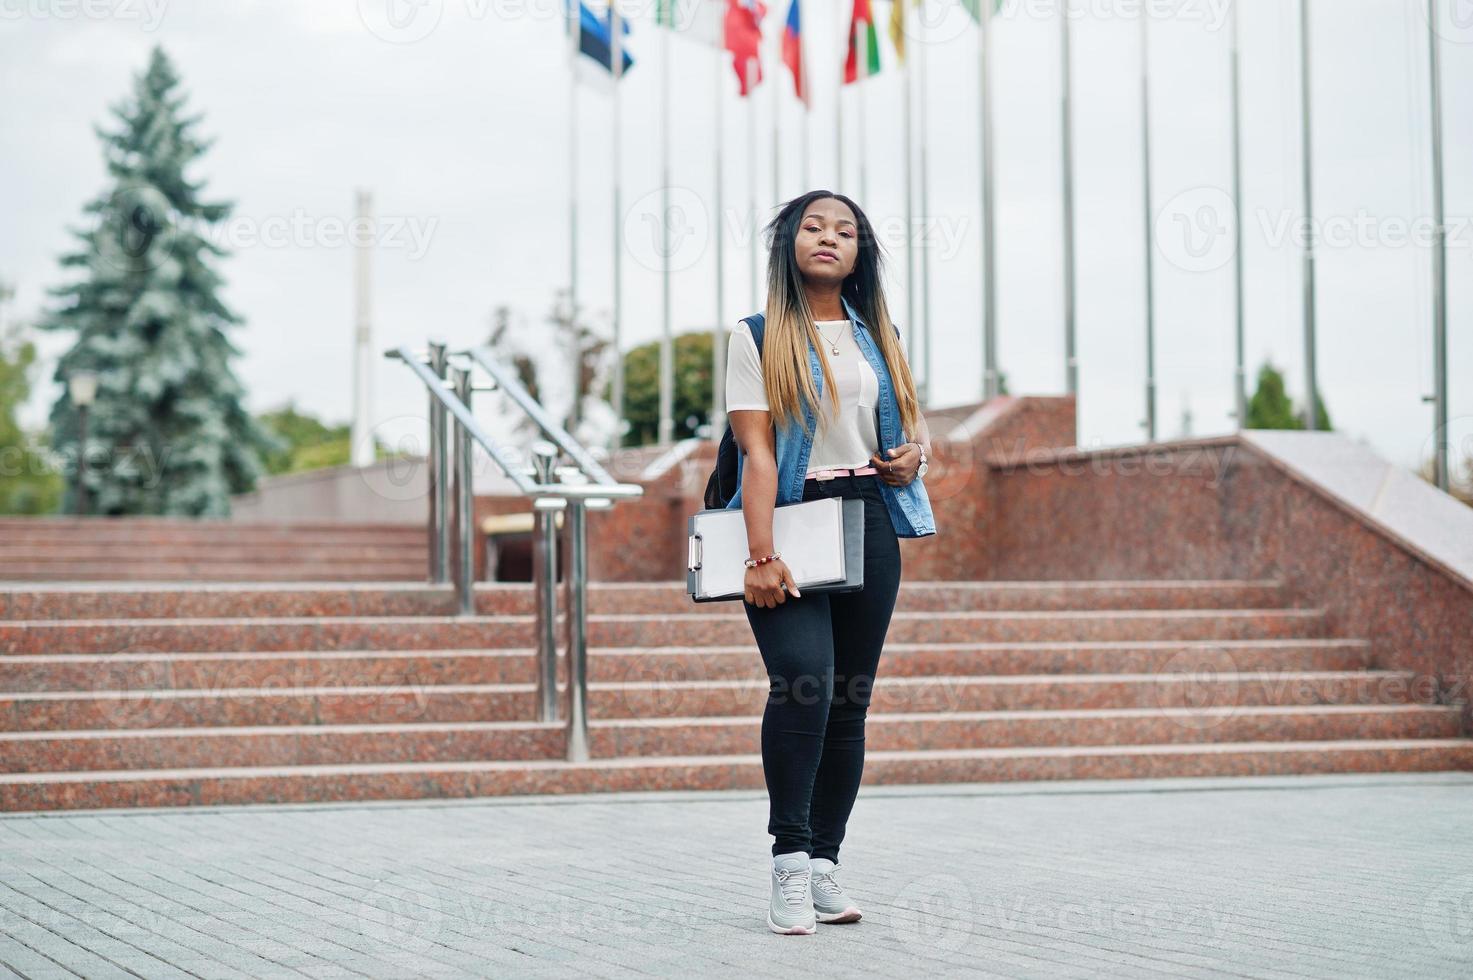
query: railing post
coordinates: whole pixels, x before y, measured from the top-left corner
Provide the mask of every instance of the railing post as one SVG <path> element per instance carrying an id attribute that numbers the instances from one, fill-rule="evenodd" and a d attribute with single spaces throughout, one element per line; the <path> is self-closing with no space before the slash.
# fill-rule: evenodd
<path id="1" fill-rule="evenodd" d="M 449 582 L 449 562 L 451 547 L 451 529 L 448 517 L 449 493 L 449 446 L 446 408 L 433 392 L 429 392 L 429 454 L 428 485 L 429 519 L 429 581 L 436 584 Z M 447 372 L 447 345 L 442 342 L 429 342 L 427 365 L 439 379 L 444 380 Z"/>
<path id="2" fill-rule="evenodd" d="M 476 533 L 474 514 L 473 471 L 473 439 L 466 425 L 457 419 L 455 427 L 455 450 L 456 522 L 460 537 L 456 587 L 459 615 L 471 615 L 475 613 L 474 580 L 474 545 Z M 471 406 L 472 378 L 470 369 L 457 367 L 451 369 L 455 395 L 469 411 Z"/>
<path id="3" fill-rule="evenodd" d="M 557 676 L 556 587 L 558 572 L 557 535 L 557 515 L 567 504 L 556 498 L 537 498 L 533 502 L 535 521 L 532 543 L 532 572 L 536 609 L 538 720 L 545 723 L 557 721 L 558 716 Z M 551 484 L 554 464 L 559 453 L 557 447 L 546 441 L 539 441 L 532 446 L 534 473 L 539 484 Z"/>
<path id="4" fill-rule="evenodd" d="M 589 757 L 587 713 L 587 651 L 586 618 L 587 570 L 586 504 L 582 497 L 574 496 L 568 499 L 569 567 L 566 575 L 568 594 L 566 609 L 567 629 L 568 685 L 567 762 L 586 762 Z"/>

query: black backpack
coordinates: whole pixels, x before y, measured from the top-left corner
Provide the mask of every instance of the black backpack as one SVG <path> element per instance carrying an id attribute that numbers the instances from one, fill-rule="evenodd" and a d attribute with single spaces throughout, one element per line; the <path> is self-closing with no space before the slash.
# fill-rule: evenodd
<path id="1" fill-rule="evenodd" d="M 740 450 L 728 421 L 717 450 L 716 463 L 710 475 L 704 494 L 704 506 L 709 509 L 724 509 L 737 492 L 738 454 Z M 760 357 L 762 353 L 765 328 L 765 315 L 760 313 L 744 319 L 755 342 Z"/>

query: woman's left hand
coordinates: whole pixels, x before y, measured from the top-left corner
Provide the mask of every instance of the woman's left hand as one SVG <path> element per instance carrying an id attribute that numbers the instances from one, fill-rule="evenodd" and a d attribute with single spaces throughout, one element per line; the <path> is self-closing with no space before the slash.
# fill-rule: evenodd
<path id="1" fill-rule="evenodd" d="M 920 464 L 920 452 L 918 444 L 909 442 L 886 451 L 886 457 L 878 453 L 871 455 L 870 463 L 875 466 L 881 479 L 893 486 L 904 486 L 911 483 Z"/>

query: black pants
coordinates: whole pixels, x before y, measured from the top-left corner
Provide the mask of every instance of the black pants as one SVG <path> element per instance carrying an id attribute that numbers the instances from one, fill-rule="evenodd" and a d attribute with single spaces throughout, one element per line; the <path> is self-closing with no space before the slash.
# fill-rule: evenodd
<path id="1" fill-rule="evenodd" d="M 883 498 L 878 474 L 804 481 L 803 501 L 827 497 L 861 498 L 866 502 L 864 589 L 849 593 L 791 595 L 772 609 L 742 601 L 771 682 L 761 730 L 761 749 L 770 805 L 768 832 L 775 837 L 772 854 L 800 851 L 835 861 L 862 777 L 866 718 L 874 677 L 897 596 L 902 567 L 899 542 Z"/>

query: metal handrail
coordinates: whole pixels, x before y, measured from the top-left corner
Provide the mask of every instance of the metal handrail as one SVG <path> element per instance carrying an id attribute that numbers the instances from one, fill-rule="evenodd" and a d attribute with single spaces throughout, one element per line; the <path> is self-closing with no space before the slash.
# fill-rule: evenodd
<path id="1" fill-rule="evenodd" d="M 460 546 L 455 585 L 460 615 L 474 615 L 474 509 L 472 455 L 477 442 L 534 507 L 533 583 L 537 602 L 537 701 L 540 722 L 557 721 L 556 672 L 556 511 L 568 510 L 569 555 L 566 631 L 568 662 L 567 760 L 581 763 L 589 758 L 587 722 L 587 510 L 610 507 L 618 499 L 642 496 L 643 486 L 617 482 L 589 452 L 560 426 L 486 347 L 447 353 L 444 344 L 431 343 L 423 353 L 402 345 L 385 351 L 385 357 L 401 359 L 419 378 L 430 395 L 430 581 L 444 582 L 451 542 L 446 498 L 453 495 Z M 534 462 L 530 469 L 516 465 L 474 419 L 470 402 L 475 388 L 471 374 L 477 366 L 535 423 L 552 444 L 541 442 L 533 448 Z M 455 494 L 446 495 L 445 476 L 453 443 Z M 572 459 L 573 466 L 554 466 L 560 451 Z M 468 366 L 448 367 L 448 356 L 468 359 Z M 454 419 L 454 439 L 448 438 L 447 416 Z"/>

